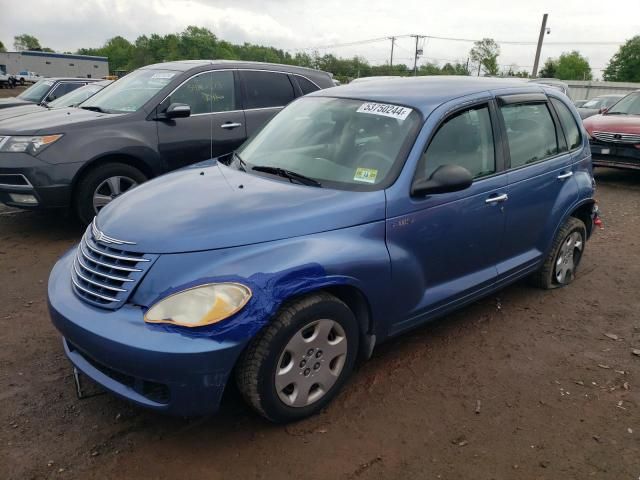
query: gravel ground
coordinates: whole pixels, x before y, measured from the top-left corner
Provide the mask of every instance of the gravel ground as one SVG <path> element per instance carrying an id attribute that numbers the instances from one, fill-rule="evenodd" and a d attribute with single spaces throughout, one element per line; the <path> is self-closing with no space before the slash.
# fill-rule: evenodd
<path id="1" fill-rule="evenodd" d="M 287 427 L 270 425 L 246 409 L 233 389 L 227 393 L 222 412 L 215 417 L 186 420 L 166 417 L 142 410 L 105 393 L 82 401 L 76 398 L 71 373 L 57 333 L 47 317 L 45 293 L 48 273 L 58 256 L 77 241 L 82 230 L 63 215 L 0 209 L 0 327 L 3 333 L 0 354 L 0 479 L 44 478 L 93 479 L 124 478 L 325 478 L 560 479 L 637 479 L 640 475 L 640 358 L 631 353 L 640 343 L 640 173 L 605 170 L 598 172 L 598 194 L 606 225 L 589 241 L 578 278 L 569 288 L 542 292 L 520 282 L 447 318 L 414 331 L 376 349 L 373 359 L 361 365 L 342 394 L 320 415 Z"/>

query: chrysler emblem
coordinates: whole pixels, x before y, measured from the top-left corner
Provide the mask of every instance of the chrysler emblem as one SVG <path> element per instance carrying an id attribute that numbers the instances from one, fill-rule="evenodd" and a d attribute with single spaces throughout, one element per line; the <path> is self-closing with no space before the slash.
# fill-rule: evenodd
<path id="1" fill-rule="evenodd" d="M 623 139 L 622 138 L 622 135 L 618 133 L 614 134 L 614 139 L 619 140 Z"/>
<path id="2" fill-rule="evenodd" d="M 98 229 L 95 218 L 94 219 L 91 226 L 94 241 L 99 242 L 110 245 L 121 245 L 125 244 L 130 245 L 134 245 L 137 243 L 128 241 L 116 239 L 105 234 L 105 233 Z"/>

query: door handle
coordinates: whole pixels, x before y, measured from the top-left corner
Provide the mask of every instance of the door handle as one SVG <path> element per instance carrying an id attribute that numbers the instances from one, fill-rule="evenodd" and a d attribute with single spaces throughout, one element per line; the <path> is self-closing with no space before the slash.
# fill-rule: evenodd
<path id="1" fill-rule="evenodd" d="M 508 199 L 508 195 L 506 193 L 504 194 L 503 194 L 487 198 L 485 201 L 485 203 L 489 204 L 506 201 Z"/>
<path id="2" fill-rule="evenodd" d="M 228 122 L 221 125 L 220 126 L 221 128 L 226 129 L 231 129 L 236 128 L 242 126 L 242 124 L 237 122 L 235 123 Z"/>
<path id="3" fill-rule="evenodd" d="M 572 176 L 573 174 L 573 172 L 571 171 L 564 173 L 557 176 L 558 179 L 563 180 Z"/>

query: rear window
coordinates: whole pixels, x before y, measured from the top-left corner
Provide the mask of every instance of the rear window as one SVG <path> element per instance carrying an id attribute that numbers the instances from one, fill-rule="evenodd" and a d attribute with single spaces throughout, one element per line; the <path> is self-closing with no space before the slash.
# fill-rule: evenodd
<path id="1" fill-rule="evenodd" d="M 302 91 L 303 95 L 319 90 L 320 88 L 313 83 L 305 77 L 297 76 L 295 77 Z"/>
<path id="2" fill-rule="evenodd" d="M 579 147 L 581 144 L 581 136 L 579 128 L 574 117 L 567 106 L 561 101 L 551 97 L 551 101 L 557 113 L 568 144 L 569 150 Z"/>
<path id="3" fill-rule="evenodd" d="M 241 71 L 240 74 L 245 86 L 246 95 L 245 102 L 245 109 L 280 107 L 284 106 L 291 102 L 294 98 L 294 90 L 288 75 L 280 73 L 259 71 Z"/>
<path id="4" fill-rule="evenodd" d="M 537 104 L 518 104 L 501 106 L 501 110 L 506 128 L 511 160 L 511 168 L 516 168 L 543 160 L 555 155 L 559 152 L 557 136 L 554 123 L 546 103 Z"/>

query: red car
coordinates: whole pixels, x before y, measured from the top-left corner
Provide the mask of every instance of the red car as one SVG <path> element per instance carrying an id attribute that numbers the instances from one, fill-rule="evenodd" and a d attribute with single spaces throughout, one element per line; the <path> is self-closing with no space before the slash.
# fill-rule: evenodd
<path id="1" fill-rule="evenodd" d="M 603 166 L 619 168 L 640 169 L 640 89 L 627 95 L 602 114 L 589 117 L 583 123 L 589 135 L 593 162 L 593 166 Z"/>

